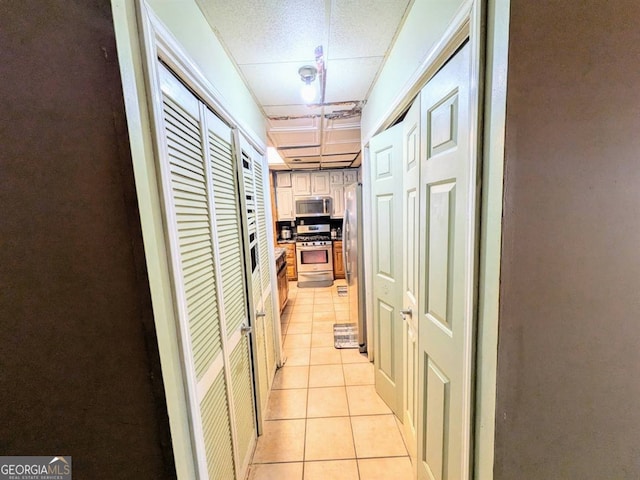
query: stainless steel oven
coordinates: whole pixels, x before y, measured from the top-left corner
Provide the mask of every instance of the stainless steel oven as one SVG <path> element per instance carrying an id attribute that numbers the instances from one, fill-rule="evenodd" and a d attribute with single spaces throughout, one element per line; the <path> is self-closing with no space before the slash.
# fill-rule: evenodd
<path id="1" fill-rule="evenodd" d="M 330 230 L 329 225 L 299 225 L 297 231 L 296 248 L 298 275 L 298 287 L 319 287 L 332 286 L 334 277 L 333 274 L 333 252 L 332 243 L 330 239 Z"/>

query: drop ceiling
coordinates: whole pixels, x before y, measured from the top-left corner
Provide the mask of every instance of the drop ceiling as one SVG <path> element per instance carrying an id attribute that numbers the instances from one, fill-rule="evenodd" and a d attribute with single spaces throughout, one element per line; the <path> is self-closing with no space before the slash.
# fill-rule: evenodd
<path id="1" fill-rule="evenodd" d="M 325 168 L 355 167 L 361 163 L 360 113 L 412 0 L 197 0 L 202 11 L 228 53 L 267 118 L 267 133 L 270 144 L 275 147 L 285 163 L 269 166 L 274 169 Z M 312 105 L 304 104 L 299 91 L 303 83 L 297 70 L 304 65 L 324 67 L 324 100 L 320 95 Z M 322 46 L 322 57 L 316 58 L 315 49 Z M 322 83 L 318 77 L 316 84 L 319 88 Z"/>

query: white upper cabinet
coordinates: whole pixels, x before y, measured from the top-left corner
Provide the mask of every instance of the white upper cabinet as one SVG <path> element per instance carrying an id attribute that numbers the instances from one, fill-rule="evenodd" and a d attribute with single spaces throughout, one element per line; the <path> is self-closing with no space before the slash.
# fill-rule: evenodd
<path id="1" fill-rule="evenodd" d="M 328 171 L 320 171 L 318 172 L 313 172 L 311 175 L 311 195 L 330 195 L 330 175 Z"/>
<path id="2" fill-rule="evenodd" d="M 358 175 L 357 170 L 353 169 L 351 170 L 345 170 L 344 173 L 344 184 L 347 185 L 355 183 L 358 181 Z"/>
<path id="3" fill-rule="evenodd" d="M 276 191 L 276 199 L 277 217 L 278 221 L 289 221 L 295 219 L 294 204 L 294 199 L 291 188 L 278 188 Z"/>
<path id="4" fill-rule="evenodd" d="M 291 174 L 291 184 L 293 191 L 293 195 L 308 196 L 312 194 L 311 181 L 311 176 L 310 172 L 295 172 Z"/>
<path id="5" fill-rule="evenodd" d="M 333 185 L 342 185 L 343 183 L 343 172 L 341 171 L 330 171 L 330 184 Z"/>
<path id="6" fill-rule="evenodd" d="M 291 187 L 292 185 L 291 172 L 277 172 L 276 175 L 276 187 L 280 188 L 287 187 Z"/>
<path id="7" fill-rule="evenodd" d="M 343 218 L 344 214 L 345 205 L 344 204 L 344 186 L 340 185 L 332 185 L 330 190 L 332 199 L 332 218 Z"/>

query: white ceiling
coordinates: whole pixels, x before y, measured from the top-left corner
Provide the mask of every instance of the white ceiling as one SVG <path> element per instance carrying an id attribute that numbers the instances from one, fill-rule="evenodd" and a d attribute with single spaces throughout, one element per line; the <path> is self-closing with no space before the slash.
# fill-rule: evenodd
<path id="1" fill-rule="evenodd" d="M 268 138 L 286 163 L 279 168 L 336 168 L 360 165 L 360 112 L 412 0 L 197 0 L 205 16 L 230 55 L 268 120 Z M 325 71 L 325 102 L 318 101 L 310 106 L 304 104 L 300 96 L 301 80 L 297 70 L 304 65 L 316 65 L 315 48 L 322 45 Z"/>

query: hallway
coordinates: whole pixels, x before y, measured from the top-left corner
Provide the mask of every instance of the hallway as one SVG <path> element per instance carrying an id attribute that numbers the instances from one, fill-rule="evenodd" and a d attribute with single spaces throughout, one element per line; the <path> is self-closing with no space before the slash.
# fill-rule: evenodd
<path id="1" fill-rule="evenodd" d="M 338 280 L 332 287 L 312 289 L 298 289 L 295 282 L 290 282 L 289 300 L 282 317 L 286 365 L 277 372 L 265 417 L 265 432 L 258 440 L 249 476 L 250 480 L 374 480 L 391 478 L 401 480 L 412 478 L 411 464 L 396 419 L 390 410 L 375 392 L 373 365 L 355 349 L 336 350 L 333 345 L 333 323 L 348 322 L 347 297 L 338 296 L 336 285 L 344 285 L 344 280 Z"/>

